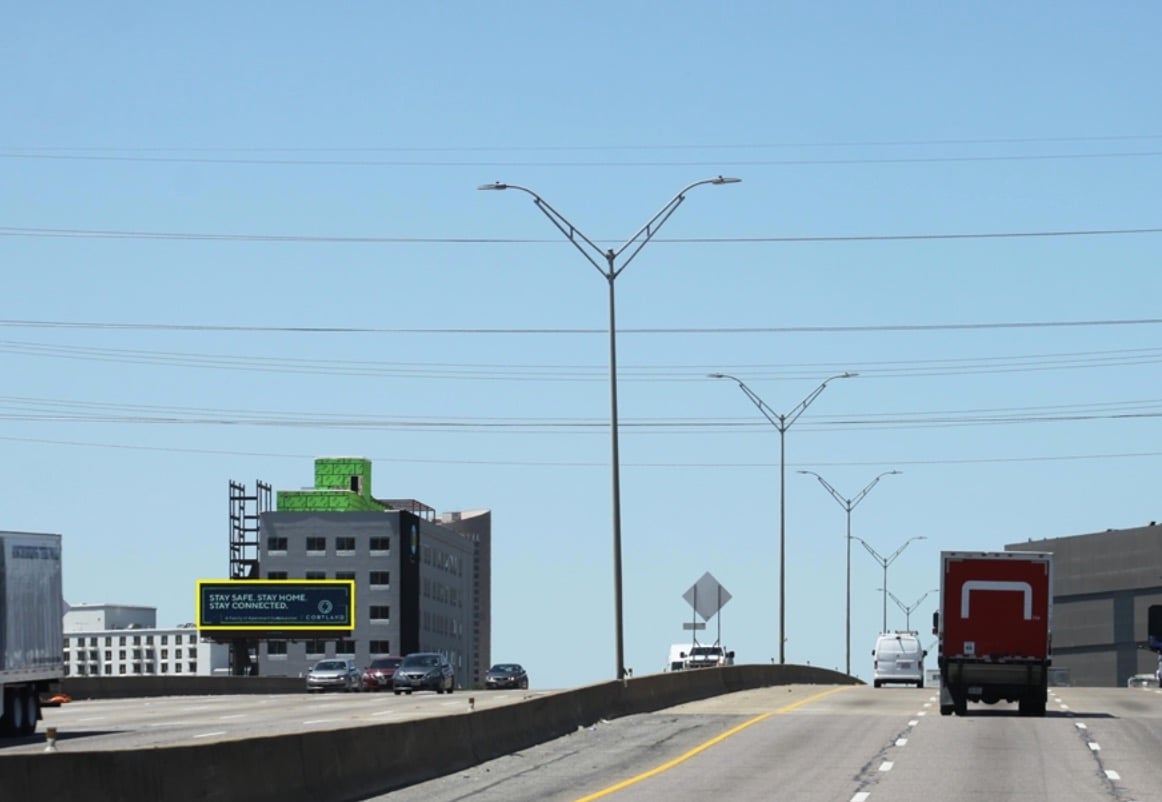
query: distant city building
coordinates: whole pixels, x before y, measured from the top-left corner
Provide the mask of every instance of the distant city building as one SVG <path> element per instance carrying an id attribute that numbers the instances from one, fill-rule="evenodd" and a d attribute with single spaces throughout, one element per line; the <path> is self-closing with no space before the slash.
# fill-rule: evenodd
<path id="1" fill-rule="evenodd" d="M 1089 534 L 1006 544 L 1006 551 L 1046 551 L 1054 553 L 1054 604 L 1052 626 L 1052 666 L 1068 669 L 1073 685 L 1123 687 L 1134 674 L 1153 674 L 1158 666 L 1158 656 L 1144 647 L 1147 641 L 1147 611 L 1151 605 L 1162 605 L 1162 527 L 1150 522 L 1147 526 Z"/>
<path id="2" fill-rule="evenodd" d="M 80 604 L 70 606 L 64 616 L 64 656 L 67 676 L 206 675 L 225 672 L 228 667 L 228 647 L 200 638 L 194 627 L 157 628 L 155 607 L 106 604 Z"/>
<path id="3" fill-rule="evenodd" d="M 467 687 L 481 684 L 490 665 L 490 613 L 491 511 L 481 510 L 437 514 L 434 509 L 414 499 L 376 499 L 371 494 L 371 461 L 356 457 L 317 458 L 314 488 L 277 491 L 275 510 L 261 509 L 270 487 L 260 485 L 258 496 L 249 496 L 232 483 L 232 517 L 231 578 L 244 579 L 349 579 L 355 581 L 356 627 L 349 635 L 299 639 L 254 638 L 247 646 L 244 661 L 255 660 L 258 674 L 299 676 L 322 657 L 353 657 L 361 667 L 377 656 L 436 650 L 446 655 L 454 667 L 458 686 Z M 245 504 L 253 500 L 259 504 L 256 517 L 248 514 Z M 259 519 L 253 532 L 244 523 L 251 517 Z M 254 669 L 235 665 L 234 673 L 248 673 Z"/>

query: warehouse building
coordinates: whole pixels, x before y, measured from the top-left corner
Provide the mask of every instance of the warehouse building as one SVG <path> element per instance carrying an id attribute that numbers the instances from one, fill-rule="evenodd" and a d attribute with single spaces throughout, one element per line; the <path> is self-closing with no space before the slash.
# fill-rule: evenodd
<path id="1" fill-rule="evenodd" d="M 458 687 L 481 685 L 490 664 L 490 608 L 491 514 L 488 510 L 442 513 L 414 499 L 377 499 L 371 495 L 371 461 L 356 457 L 334 457 L 315 460 L 315 486 L 304 490 L 278 490 L 274 509 L 269 509 L 269 487 L 262 484 L 253 496 L 231 483 L 232 532 L 231 557 L 232 579 L 354 579 L 356 629 L 343 637 L 258 638 L 244 646 L 250 667 L 237 673 L 300 676 L 323 657 L 351 657 L 365 667 L 374 657 L 435 650 L 446 654 L 454 667 Z"/>
<path id="2" fill-rule="evenodd" d="M 1054 605 L 1052 625 L 1053 666 L 1067 668 L 1074 686 L 1124 686 L 1136 674 L 1153 674 L 1158 667 L 1158 656 L 1147 649 L 1147 615 L 1150 605 L 1162 605 L 1162 527 L 1151 521 L 1148 526 L 1005 545 L 1007 551 L 1045 551 L 1054 553 Z"/>
<path id="3" fill-rule="evenodd" d="M 63 617 L 65 675 L 70 676 L 94 676 L 209 675 L 226 671 L 228 667 L 227 647 L 202 638 L 192 624 L 168 628 L 158 628 L 156 624 L 156 608 L 136 605 L 104 604 L 78 604 L 69 606 Z"/>

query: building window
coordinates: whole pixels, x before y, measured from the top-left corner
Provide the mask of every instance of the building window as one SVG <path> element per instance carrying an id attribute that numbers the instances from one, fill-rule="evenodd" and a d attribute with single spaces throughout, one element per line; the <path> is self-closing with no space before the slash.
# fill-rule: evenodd
<path id="1" fill-rule="evenodd" d="M 345 536 L 336 538 L 336 553 L 353 554 L 356 547 L 356 538 Z"/>
<path id="2" fill-rule="evenodd" d="M 355 572 L 351 571 L 337 571 L 335 574 L 335 580 L 350 580 L 354 581 L 356 578 Z"/>
<path id="3" fill-rule="evenodd" d="M 104 658 L 107 662 L 112 660 L 112 650 L 107 649 L 104 654 Z"/>
<path id="4" fill-rule="evenodd" d="M 174 668 L 174 672 L 177 673 L 181 673 L 182 671 L 182 665 L 179 663 L 175 663 Z"/>
<path id="5" fill-rule="evenodd" d="M 372 655 L 381 654 L 390 654 L 391 650 L 389 640 L 372 640 L 369 645 L 370 651 Z"/>
<path id="6" fill-rule="evenodd" d="M 370 585 L 374 587 L 376 586 L 385 587 L 390 585 L 390 571 L 370 571 Z"/>
<path id="7" fill-rule="evenodd" d="M 385 621 L 390 619 L 390 605 L 372 605 L 370 608 L 370 619 L 373 621 Z"/>
<path id="8" fill-rule="evenodd" d="M 105 646 L 111 646 L 112 644 L 112 637 L 110 636 L 106 636 L 105 639 Z"/>
<path id="9" fill-rule="evenodd" d="M 306 549 L 308 554 L 316 554 L 325 553 L 326 549 L 326 539 L 323 537 L 312 536 L 306 538 Z"/>
<path id="10" fill-rule="evenodd" d="M 119 636 L 119 645 L 121 646 L 125 646 L 127 641 L 126 640 L 126 636 L 122 635 L 123 636 Z"/>
<path id="11" fill-rule="evenodd" d="M 288 541 L 287 537 L 275 536 L 269 536 L 267 540 L 267 552 L 286 552 L 287 550 Z"/>
<path id="12" fill-rule="evenodd" d="M 168 635 L 164 634 L 163 633 L 160 637 L 160 642 L 163 646 L 164 645 L 168 643 Z"/>
<path id="13" fill-rule="evenodd" d="M 168 649 L 162 649 L 160 655 L 161 659 L 164 660 L 168 660 Z"/>
<path id="14" fill-rule="evenodd" d="M 197 666 L 196 662 L 189 662 L 188 667 L 188 673 L 195 674 L 197 673 Z"/>
<path id="15" fill-rule="evenodd" d="M 136 645 L 141 645 L 141 636 L 136 634 L 133 638 L 133 644 Z"/>
<path id="16" fill-rule="evenodd" d="M 122 661 L 126 660 L 127 650 L 122 649 L 119 650 L 118 659 Z"/>
<path id="17" fill-rule="evenodd" d="M 98 641 L 97 637 L 91 637 L 89 643 L 90 647 L 96 647 L 98 644 L 97 640 Z"/>
<path id="18" fill-rule="evenodd" d="M 321 580 L 326 579 L 326 573 L 323 571 L 307 571 L 305 574 L 305 578 L 309 580 Z"/>
<path id="19" fill-rule="evenodd" d="M 266 578 L 273 580 L 284 580 L 288 578 L 288 575 L 286 571 L 269 571 Z"/>
<path id="20" fill-rule="evenodd" d="M 270 641 L 266 644 L 268 656 L 280 656 L 285 657 L 287 654 L 287 643 L 284 641 Z"/>
<path id="21" fill-rule="evenodd" d="M 163 663 L 160 665 L 160 669 L 161 673 L 168 673 L 168 667 L 169 669 L 168 663 Z"/>
<path id="22" fill-rule="evenodd" d="M 111 663 L 106 663 L 104 667 L 104 674 L 109 675 L 113 675 L 113 667 Z"/>
<path id="23" fill-rule="evenodd" d="M 175 659 L 179 659 L 180 660 L 183 656 L 183 651 L 181 648 L 177 648 L 176 650 L 175 648 Z"/>
<path id="24" fill-rule="evenodd" d="M 386 553 L 390 551 L 390 537 L 371 537 L 369 540 L 369 548 L 372 553 Z"/>
<path id="25" fill-rule="evenodd" d="M 310 640 L 306 642 L 306 652 L 308 656 L 320 656 L 325 654 L 325 642 L 321 640 Z"/>
<path id="26" fill-rule="evenodd" d="M 336 655 L 351 655 L 355 654 L 355 642 L 352 640 L 339 640 L 336 644 Z"/>
<path id="27" fill-rule="evenodd" d="M 123 675 L 127 673 L 127 668 L 125 664 L 120 664 L 118 668 L 119 668 L 118 673 Z"/>
<path id="28" fill-rule="evenodd" d="M 187 643 L 193 644 L 197 642 L 197 634 L 191 634 L 187 636 Z"/>

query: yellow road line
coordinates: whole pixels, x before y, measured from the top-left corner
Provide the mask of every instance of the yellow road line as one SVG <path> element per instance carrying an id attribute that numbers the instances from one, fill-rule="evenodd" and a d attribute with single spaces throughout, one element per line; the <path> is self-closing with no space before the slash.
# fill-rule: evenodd
<path id="1" fill-rule="evenodd" d="M 588 802 L 607 796 L 672 768 L 749 727 L 772 716 L 787 713 L 801 706 L 835 693 L 856 686 L 844 686 L 827 690 L 790 704 L 776 710 L 758 715 L 707 741 L 672 760 L 641 774 L 576 800 L 576 802 Z"/>

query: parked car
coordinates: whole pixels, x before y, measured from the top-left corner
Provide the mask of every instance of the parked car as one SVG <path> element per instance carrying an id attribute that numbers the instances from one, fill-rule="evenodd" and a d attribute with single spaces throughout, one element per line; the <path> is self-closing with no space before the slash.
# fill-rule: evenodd
<path id="1" fill-rule="evenodd" d="M 359 690 L 361 674 L 353 658 L 330 658 L 319 661 L 308 672 L 306 678 L 306 688 L 308 692 L 335 690 L 348 692 Z"/>
<path id="2" fill-rule="evenodd" d="M 374 658 L 367 668 L 362 673 L 361 686 L 364 691 L 375 691 L 392 688 L 392 677 L 404 658 L 397 656 Z"/>
<path id="3" fill-rule="evenodd" d="M 485 679 L 485 689 L 514 688 L 528 689 L 528 676 L 526 671 L 520 664 L 512 663 L 500 663 L 492 666 L 487 673 Z"/>
<path id="4" fill-rule="evenodd" d="M 416 690 L 433 690 L 441 694 L 445 692 L 452 693 L 455 687 L 454 671 L 446 656 L 435 652 L 418 652 L 407 655 L 396 669 L 392 680 L 394 693 L 398 695 L 402 693 L 410 694 Z"/>

